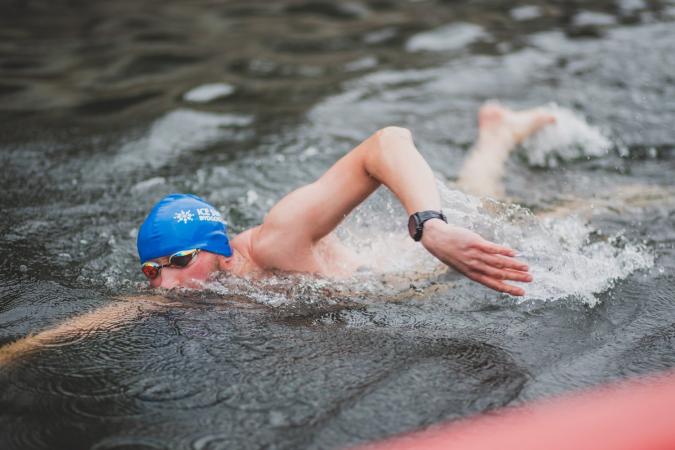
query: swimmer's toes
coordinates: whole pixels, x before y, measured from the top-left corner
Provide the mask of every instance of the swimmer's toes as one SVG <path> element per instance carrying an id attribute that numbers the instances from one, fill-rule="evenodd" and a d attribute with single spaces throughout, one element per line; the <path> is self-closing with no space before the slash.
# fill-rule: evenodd
<path id="1" fill-rule="evenodd" d="M 556 119 L 547 109 L 542 107 L 519 111 L 515 111 L 507 108 L 495 102 L 487 102 L 480 109 L 478 115 L 479 125 L 481 133 L 508 133 L 512 135 L 516 144 L 520 143 L 525 139 L 543 127 L 547 125 L 555 123 Z"/>
<path id="2" fill-rule="evenodd" d="M 556 116 L 550 113 L 545 109 L 542 109 L 537 115 L 536 122 L 537 120 L 537 128 L 540 128 L 546 125 L 553 124 L 556 122 Z"/>
<path id="3" fill-rule="evenodd" d="M 505 108 L 495 102 L 488 102 L 481 106 L 478 115 L 479 127 L 482 128 L 490 127 L 499 125 L 503 123 L 505 116 L 509 111 Z"/>
<path id="4" fill-rule="evenodd" d="M 556 118 L 545 109 L 541 108 L 535 108 L 535 109 L 514 113 L 510 119 L 510 125 L 517 143 L 520 143 L 528 137 L 547 125 L 552 124 L 556 122 Z"/>

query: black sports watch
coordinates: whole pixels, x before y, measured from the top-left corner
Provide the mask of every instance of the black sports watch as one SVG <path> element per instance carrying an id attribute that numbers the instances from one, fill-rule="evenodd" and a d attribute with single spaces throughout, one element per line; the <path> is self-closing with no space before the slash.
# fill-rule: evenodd
<path id="1" fill-rule="evenodd" d="M 447 223 L 447 219 L 441 211 L 437 211 L 430 210 L 426 211 L 423 211 L 412 214 L 409 218 L 408 225 L 408 230 L 411 237 L 416 241 L 420 241 L 422 237 L 424 223 L 429 220 L 437 218 L 442 220 Z"/>

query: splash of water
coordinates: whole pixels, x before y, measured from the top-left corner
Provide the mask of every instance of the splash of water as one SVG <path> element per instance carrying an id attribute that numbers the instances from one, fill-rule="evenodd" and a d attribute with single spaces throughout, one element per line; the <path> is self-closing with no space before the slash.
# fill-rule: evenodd
<path id="1" fill-rule="evenodd" d="M 444 206 L 451 222 L 473 230 L 486 238 L 513 248 L 519 252 L 519 258 L 527 262 L 535 282 L 523 285 L 527 294 L 521 301 L 534 299 L 552 301 L 574 296 L 590 306 L 597 304 L 596 295 L 611 288 L 616 281 L 624 278 L 636 270 L 654 266 L 654 257 L 643 245 L 629 242 L 621 235 L 603 236 L 574 215 L 563 218 L 539 218 L 527 209 L 518 205 L 507 204 L 492 200 L 480 200 L 457 191 L 441 187 Z"/>
<path id="2" fill-rule="evenodd" d="M 527 295 L 514 301 L 556 301 L 564 299 L 574 299 L 590 306 L 597 305 L 599 295 L 635 271 L 654 266 L 654 256 L 643 244 L 630 242 L 620 234 L 603 235 L 576 216 L 539 218 L 523 206 L 474 197 L 449 188 L 439 182 L 443 208 L 451 223 L 473 230 L 487 239 L 517 249 L 520 259 L 528 263 L 535 282 L 522 285 Z M 345 307 L 376 301 L 396 300 L 404 293 L 419 292 L 446 270 L 445 266 L 408 238 L 404 222 L 405 213 L 390 193 L 382 190 L 357 210 L 338 230 L 343 242 L 362 257 L 363 261 L 378 270 L 357 273 L 349 279 L 337 280 L 304 275 L 280 274 L 259 280 L 240 279 L 224 276 L 215 278 L 203 286 L 211 292 L 231 298 L 236 297 L 265 306 L 291 311 L 296 315 Z M 467 290 L 474 284 L 466 280 Z"/>
<path id="3" fill-rule="evenodd" d="M 540 218 L 524 207 L 476 197 L 449 188 L 439 181 L 443 207 L 449 222 L 472 230 L 489 240 L 514 248 L 519 252 L 519 258 L 527 262 L 535 282 L 522 285 L 527 294 L 517 302 L 532 300 L 547 301 L 575 298 L 592 307 L 598 303 L 597 295 L 610 289 L 617 282 L 637 270 L 654 266 L 654 256 L 644 245 L 627 241 L 621 234 L 608 236 L 599 233 L 577 216 Z M 353 248 L 373 260 L 382 272 L 405 274 L 406 280 L 433 275 L 442 265 L 406 236 L 404 226 L 398 218 L 405 215 L 391 195 L 385 195 L 356 211 L 353 218 L 345 224 L 342 238 Z M 359 289 L 382 290 L 381 284 L 359 280 Z M 373 223 L 375 216 L 381 228 L 364 225 Z M 409 286 L 405 283 L 398 283 L 405 289 Z"/>
<path id="4" fill-rule="evenodd" d="M 246 304 L 250 307 L 269 307 L 277 318 L 285 320 L 313 322 L 329 319 L 344 310 L 364 309 L 365 291 L 356 292 L 354 280 L 336 280 L 305 274 L 279 273 L 259 279 L 232 277 L 224 273 L 218 273 L 202 284 L 202 295 L 215 294 L 219 302 L 234 302 L 241 307 Z"/>
<path id="5" fill-rule="evenodd" d="M 551 168 L 556 167 L 559 163 L 578 159 L 599 157 L 607 155 L 613 145 L 610 139 L 597 127 L 591 125 L 581 116 L 570 110 L 552 104 L 547 107 L 548 111 L 556 117 L 556 123 L 545 127 L 525 140 L 522 145 L 521 154 L 530 166 Z"/>

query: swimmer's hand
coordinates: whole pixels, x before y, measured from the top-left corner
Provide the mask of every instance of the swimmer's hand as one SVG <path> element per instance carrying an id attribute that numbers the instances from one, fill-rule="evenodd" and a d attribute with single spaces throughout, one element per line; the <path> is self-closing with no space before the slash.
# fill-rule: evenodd
<path id="1" fill-rule="evenodd" d="M 532 277 L 528 272 L 528 266 L 524 263 L 515 259 L 515 251 L 488 241 L 473 232 L 463 228 L 447 224 L 439 219 L 433 219 L 426 222 L 421 242 L 429 252 L 444 263 L 452 267 L 470 279 L 495 290 L 517 296 L 522 296 L 526 292 L 521 288 L 506 284 L 503 280 L 509 280 L 523 282 L 532 282 Z"/>

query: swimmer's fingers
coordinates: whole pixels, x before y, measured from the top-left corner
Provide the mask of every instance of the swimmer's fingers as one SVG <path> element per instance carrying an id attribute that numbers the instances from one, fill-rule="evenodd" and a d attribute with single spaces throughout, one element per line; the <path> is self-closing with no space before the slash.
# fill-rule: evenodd
<path id="1" fill-rule="evenodd" d="M 501 292 L 516 296 L 522 296 L 526 293 L 523 289 L 518 287 L 509 285 L 501 281 L 479 272 L 468 272 L 466 275 L 467 277 L 492 289 Z"/>
<path id="2" fill-rule="evenodd" d="M 510 257 L 506 257 L 502 255 L 498 255 L 487 253 L 482 253 L 477 256 L 481 261 L 493 267 L 500 269 L 508 269 L 526 272 L 530 269 L 526 263 Z"/>
<path id="3" fill-rule="evenodd" d="M 496 244 L 486 240 L 484 240 L 476 244 L 478 248 L 488 253 L 495 254 L 499 254 L 512 257 L 516 255 L 516 253 L 514 250 L 507 247 Z"/>
<path id="4" fill-rule="evenodd" d="M 532 276 L 525 271 L 499 269 L 479 261 L 475 261 L 472 265 L 473 270 L 487 275 L 495 279 L 508 280 L 523 282 L 532 282 Z"/>

